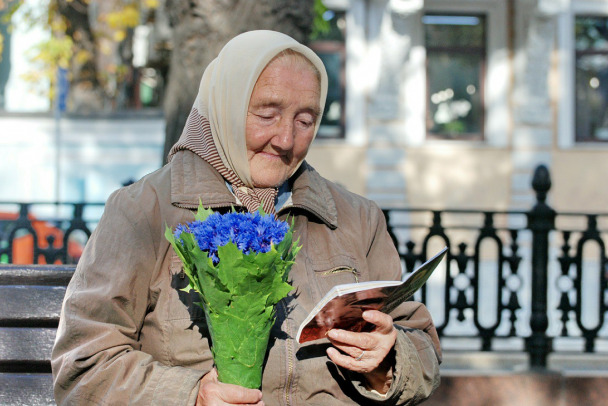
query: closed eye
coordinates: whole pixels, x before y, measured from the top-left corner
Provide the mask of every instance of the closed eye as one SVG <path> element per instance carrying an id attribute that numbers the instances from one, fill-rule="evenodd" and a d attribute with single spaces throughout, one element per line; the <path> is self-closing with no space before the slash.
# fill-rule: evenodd
<path id="1" fill-rule="evenodd" d="M 307 113 L 302 113 L 297 116 L 297 121 L 301 127 L 305 128 L 309 128 L 315 124 L 315 119 L 316 117 L 311 114 Z"/>
<path id="2" fill-rule="evenodd" d="M 297 122 L 303 127 L 306 128 L 310 128 L 314 123 L 313 121 L 309 121 L 301 120 Z"/>
<path id="3" fill-rule="evenodd" d="M 265 113 L 259 114 L 261 113 L 250 113 L 262 124 L 272 124 L 275 120 L 276 122 L 277 115 L 275 114 Z"/>

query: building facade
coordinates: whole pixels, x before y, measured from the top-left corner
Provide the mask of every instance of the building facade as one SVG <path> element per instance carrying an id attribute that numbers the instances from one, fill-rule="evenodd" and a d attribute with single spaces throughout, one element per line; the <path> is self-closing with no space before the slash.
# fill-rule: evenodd
<path id="1" fill-rule="evenodd" d="M 331 31 L 311 43 L 327 64 L 331 83 L 322 131 L 310 150 L 309 161 L 325 176 L 377 201 L 383 207 L 526 209 L 533 203 L 530 185 L 533 168 L 542 163 L 550 168 L 553 181 L 550 204 L 558 210 L 603 212 L 608 201 L 608 189 L 601 180 L 608 167 L 608 0 L 325 0 Z M 160 114 L 115 121 L 96 118 L 62 119 L 60 124 L 51 117 L 35 118 L 10 114 L 0 114 L 0 144 L 5 153 L 4 184 L 14 185 L 2 193 L 1 200 L 104 200 L 114 188 L 160 165 L 164 125 Z M 19 57 L 23 52 L 23 43 L 3 48 L 13 55 L 13 72 L 2 79 L 2 94 L 13 99 L 26 95 L 16 84 Z M 27 160 L 29 147 L 39 159 Z M 32 181 L 18 182 L 27 173 Z M 36 103 L 28 99 L 23 104 L 30 107 Z M 135 152 L 143 144 L 146 152 Z M 2 98 L 3 107 L 12 101 Z M 53 170 L 56 161 L 63 167 Z M 17 26 L 12 37 L 20 35 Z M 128 156 L 129 162 L 118 162 Z"/>
<path id="2" fill-rule="evenodd" d="M 608 0 L 371 0 L 327 1 L 328 8 L 343 13 L 345 23 L 344 48 L 344 138 L 316 140 L 309 159 L 319 170 L 353 190 L 371 197 L 386 207 L 442 207 L 517 209 L 530 207 L 533 201 L 530 184 L 533 168 L 542 163 L 550 168 L 553 180 L 551 203 L 556 209 L 570 211 L 604 211 L 608 197 L 608 188 L 602 186 L 601 176 L 608 168 L 608 112 L 606 103 L 608 99 Z"/>

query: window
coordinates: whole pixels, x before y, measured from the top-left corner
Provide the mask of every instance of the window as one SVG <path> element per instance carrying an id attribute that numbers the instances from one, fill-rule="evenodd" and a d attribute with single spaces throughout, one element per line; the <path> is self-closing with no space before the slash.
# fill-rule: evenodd
<path id="1" fill-rule="evenodd" d="M 608 17 L 586 16 L 576 16 L 575 21 L 575 126 L 576 141 L 583 141 L 604 142 L 608 141 Z"/>
<path id="2" fill-rule="evenodd" d="M 320 138 L 344 138 L 345 98 L 344 74 L 345 66 L 345 13 L 336 11 L 329 10 L 324 13 L 323 17 L 329 24 L 328 30 L 314 38 L 309 45 L 317 54 L 324 63 L 328 76 L 328 91 L 326 103 L 319 131 L 317 137 Z"/>
<path id="3" fill-rule="evenodd" d="M 486 21 L 484 15 L 426 14 L 423 18 L 424 34 L 427 56 L 426 67 L 427 99 L 426 130 L 428 138 L 467 140 L 482 140 L 484 125 L 484 81 L 486 50 Z"/>

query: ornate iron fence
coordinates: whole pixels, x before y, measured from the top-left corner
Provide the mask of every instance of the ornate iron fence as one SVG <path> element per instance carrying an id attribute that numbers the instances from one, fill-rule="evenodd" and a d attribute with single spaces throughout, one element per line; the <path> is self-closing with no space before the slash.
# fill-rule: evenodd
<path id="1" fill-rule="evenodd" d="M 0 202 L 0 263 L 16 263 L 29 264 L 52 263 L 75 264 L 100 217 L 103 210 L 104 203 L 24 203 Z M 87 217 L 84 212 L 89 212 Z"/>
<path id="2" fill-rule="evenodd" d="M 393 240 L 398 248 L 406 275 L 443 245 L 449 248 L 446 260 L 417 295 L 417 299 L 426 303 L 434 317 L 444 347 L 453 341 L 456 348 L 465 347 L 483 351 L 508 350 L 527 351 L 531 368 L 546 368 L 548 355 L 553 352 L 606 352 L 608 341 L 608 267 L 604 242 L 607 235 L 608 214 L 558 213 L 547 204 L 547 195 L 552 183 L 547 168 L 539 165 L 533 176 L 532 185 L 537 200 L 529 211 L 433 210 L 425 209 L 386 209 L 385 214 Z"/>
<path id="3" fill-rule="evenodd" d="M 608 228 L 608 214 L 558 213 L 547 204 L 547 196 L 551 183 L 548 169 L 541 165 L 534 173 L 532 184 L 537 199 L 529 211 L 442 210 L 422 209 L 384 209 L 389 229 L 401 257 L 405 276 L 444 245 L 448 247 L 447 258 L 415 298 L 426 303 L 434 317 L 444 348 L 490 351 L 512 350 L 529 352 L 531 368 L 546 368 L 548 355 L 553 352 L 608 352 L 608 268 L 604 242 Z M 83 247 L 101 215 L 103 204 L 75 203 L 50 204 L 0 203 L 0 262 L 58 263 L 75 264 Z"/>

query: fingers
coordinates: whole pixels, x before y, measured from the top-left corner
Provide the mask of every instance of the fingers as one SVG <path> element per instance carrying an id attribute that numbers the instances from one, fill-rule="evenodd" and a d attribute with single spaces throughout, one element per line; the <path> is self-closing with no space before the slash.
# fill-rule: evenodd
<path id="1" fill-rule="evenodd" d="M 338 349 L 350 357 L 354 358 L 358 361 L 361 361 L 363 352 L 366 351 L 368 352 L 368 358 L 370 358 L 370 354 L 375 349 L 370 346 L 356 345 L 346 344 L 341 342 L 336 339 L 332 339 L 332 336 L 339 337 L 339 332 L 334 332 L 329 338 L 334 347 Z"/>
<path id="2" fill-rule="evenodd" d="M 248 405 L 263 406 L 261 390 L 245 388 L 237 385 L 221 383 L 217 379 L 217 372 L 214 368 L 202 378 L 197 399 L 196 406 L 201 406 L 240 405 Z"/>
<path id="3" fill-rule="evenodd" d="M 393 325 L 393 321 L 391 316 L 379 311 L 372 310 L 363 312 L 363 318 L 376 326 L 372 332 L 366 333 L 356 332 L 334 329 L 330 330 L 327 335 L 331 342 L 335 345 L 343 344 L 356 347 L 367 350 L 373 350 L 376 346 L 389 342 L 391 348 L 396 338 L 396 331 Z M 359 355 L 358 351 L 355 356 Z"/>
<path id="4" fill-rule="evenodd" d="M 213 369 L 206 374 L 201 379 L 201 383 L 214 382 L 218 382 L 218 376 L 216 368 L 214 367 Z"/>
<path id="5" fill-rule="evenodd" d="M 340 353 L 336 348 L 330 347 L 327 350 L 327 354 L 332 361 L 337 365 L 352 371 L 363 373 L 368 373 L 374 370 L 379 365 L 376 360 L 376 357 L 370 357 L 368 352 L 359 350 L 360 356 L 362 353 L 362 357 L 358 360 L 352 356 Z"/>
<path id="6" fill-rule="evenodd" d="M 363 319 L 370 323 L 375 325 L 376 327 L 374 331 L 385 334 L 391 332 L 394 328 L 393 324 L 393 320 L 391 316 L 382 312 L 375 310 L 369 310 L 362 313 Z"/>
<path id="7" fill-rule="evenodd" d="M 370 372 L 379 367 L 393 347 L 396 339 L 397 333 L 393 325 L 392 317 L 379 311 L 367 311 L 363 313 L 364 319 L 376 326 L 372 332 L 368 333 L 360 333 L 336 329 L 328 331 L 328 337 L 330 341 L 335 348 L 328 348 L 327 353 L 331 360 L 338 365 L 353 371 L 365 373 Z"/>
<path id="8" fill-rule="evenodd" d="M 377 345 L 378 339 L 377 334 L 371 333 L 360 333 L 337 329 L 333 329 L 328 332 L 327 336 L 333 345 L 344 351 L 342 347 L 346 348 L 350 347 L 354 347 L 366 350 L 373 350 Z M 359 354 L 359 350 L 351 355 L 358 356 Z"/>
<path id="9" fill-rule="evenodd" d="M 385 351 L 381 345 L 363 346 L 356 346 L 332 340 L 330 335 L 330 340 L 334 347 L 327 348 L 327 353 L 331 360 L 338 365 L 353 371 L 365 373 L 373 370 L 379 366 L 386 356 L 389 351 Z M 331 335 L 340 336 L 344 331 L 332 330 L 335 332 Z M 366 333 L 357 333 L 361 335 Z"/>

